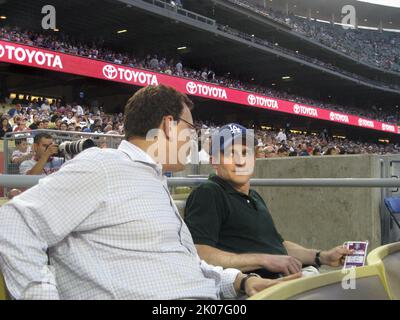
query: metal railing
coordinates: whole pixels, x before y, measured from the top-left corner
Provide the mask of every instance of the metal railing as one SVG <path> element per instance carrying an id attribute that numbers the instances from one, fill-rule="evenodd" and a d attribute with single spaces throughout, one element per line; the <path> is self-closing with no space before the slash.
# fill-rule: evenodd
<path id="1" fill-rule="evenodd" d="M 216 25 L 216 21 L 207 17 L 182 8 L 182 7 L 175 5 L 173 5 L 165 1 L 157 0 L 140 0 L 142 1 L 153 5 L 159 7 L 163 8 L 167 10 L 173 11 L 178 14 L 185 17 L 207 24 L 211 26 L 215 26 Z"/>
<path id="2" fill-rule="evenodd" d="M 358 188 L 377 188 L 400 187 L 400 179 L 388 178 L 390 179 L 360 178 L 348 178 L 326 179 L 316 179 L 251 179 L 250 182 L 251 186 L 276 187 L 335 187 Z M 0 187 L 19 188 L 31 187 L 37 184 L 44 176 L 9 175 L 0 175 Z M 204 177 L 193 177 L 189 178 L 168 178 L 168 186 L 196 186 L 207 181 L 208 179 Z"/>

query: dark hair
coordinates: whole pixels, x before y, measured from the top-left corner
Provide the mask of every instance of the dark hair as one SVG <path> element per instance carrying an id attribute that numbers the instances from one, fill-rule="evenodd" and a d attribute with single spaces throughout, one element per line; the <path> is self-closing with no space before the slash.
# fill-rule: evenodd
<path id="1" fill-rule="evenodd" d="M 179 92 L 173 88 L 162 85 L 156 86 L 148 86 L 136 92 L 128 101 L 125 107 L 125 119 L 124 123 L 125 133 L 125 138 L 128 139 L 134 136 L 145 137 L 149 130 L 154 129 L 159 127 L 164 116 L 172 115 L 175 121 L 179 121 L 179 118 L 183 111 L 184 105 L 185 103 L 190 110 L 193 108 L 193 103 L 186 95 Z"/>
<path id="2" fill-rule="evenodd" d="M 15 139 L 15 145 L 17 146 L 21 144 L 22 142 L 26 142 L 28 140 L 25 138 L 17 138 L 19 139 Z"/>
<path id="3" fill-rule="evenodd" d="M 34 138 L 34 142 L 35 144 L 39 144 L 42 138 L 43 139 L 53 139 L 53 138 L 50 134 L 46 133 L 39 132 L 41 133 L 36 134 Z"/>
<path id="4" fill-rule="evenodd" d="M 313 150 L 312 154 L 315 156 L 318 155 L 322 154 L 321 153 L 321 149 L 317 147 Z"/>
<path id="5" fill-rule="evenodd" d="M 289 150 L 284 146 L 283 146 L 279 148 L 277 152 L 278 154 L 288 152 Z"/>

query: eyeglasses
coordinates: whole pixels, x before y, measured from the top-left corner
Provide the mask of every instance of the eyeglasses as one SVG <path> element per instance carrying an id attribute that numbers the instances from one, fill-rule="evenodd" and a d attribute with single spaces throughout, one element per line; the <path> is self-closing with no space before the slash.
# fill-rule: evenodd
<path id="1" fill-rule="evenodd" d="M 189 125 L 191 129 L 196 130 L 196 126 L 195 128 L 194 124 L 191 123 L 182 118 L 179 117 L 178 119 L 181 121 L 182 121 Z"/>
<path id="2" fill-rule="evenodd" d="M 194 124 L 191 123 L 186 120 L 179 117 L 178 119 L 181 121 L 185 122 L 190 128 L 189 127 L 190 132 L 190 136 L 191 140 L 197 140 L 198 138 L 196 128 L 194 125 Z"/>

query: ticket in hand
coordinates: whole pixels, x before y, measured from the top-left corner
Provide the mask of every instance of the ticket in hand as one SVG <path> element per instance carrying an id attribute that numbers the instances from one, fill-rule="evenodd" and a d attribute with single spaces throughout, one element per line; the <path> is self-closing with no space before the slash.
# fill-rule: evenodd
<path id="1" fill-rule="evenodd" d="M 366 256 L 367 256 L 368 241 L 349 241 L 344 243 L 344 247 L 345 247 L 350 250 L 353 250 L 353 254 L 346 256 L 343 269 L 344 268 L 345 269 L 357 267 L 361 267 L 365 265 Z"/>

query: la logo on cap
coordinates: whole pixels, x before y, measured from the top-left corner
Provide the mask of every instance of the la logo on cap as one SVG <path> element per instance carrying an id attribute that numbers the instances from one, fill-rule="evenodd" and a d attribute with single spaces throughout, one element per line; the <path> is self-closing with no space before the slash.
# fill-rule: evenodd
<path id="1" fill-rule="evenodd" d="M 233 134 L 241 133 L 241 129 L 234 125 L 229 125 L 229 127 L 231 131 L 232 134 L 235 135 Z"/>

